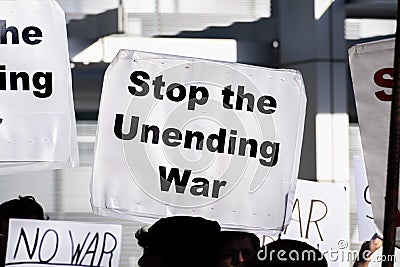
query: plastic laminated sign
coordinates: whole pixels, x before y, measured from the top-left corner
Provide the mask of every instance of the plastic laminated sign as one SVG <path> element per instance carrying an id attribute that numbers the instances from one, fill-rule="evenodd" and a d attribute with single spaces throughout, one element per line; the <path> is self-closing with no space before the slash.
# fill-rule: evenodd
<path id="1" fill-rule="evenodd" d="M 303 132 L 306 102 L 305 90 L 301 74 L 294 70 L 278 70 L 240 64 L 128 50 L 121 50 L 109 66 L 105 74 L 101 98 L 91 189 L 91 201 L 93 210 L 96 214 L 107 215 L 146 222 L 152 222 L 163 217 L 177 215 L 201 216 L 205 218 L 216 220 L 226 229 L 242 229 L 262 233 L 278 233 L 289 223 L 298 172 Z"/>
<path id="2" fill-rule="evenodd" d="M 349 60 L 356 104 L 366 171 L 373 213 L 373 217 L 379 234 L 383 234 L 387 170 L 388 153 L 389 145 L 390 118 L 394 68 L 393 70 L 395 39 L 391 38 L 383 40 L 358 44 L 349 49 Z M 400 213 L 398 210 L 396 225 L 397 229 L 396 236 L 396 245 L 400 246 Z"/>
<path id="3" fill-rule="evenodd" d="M 15 172 L 73 167 L 79 165 L 76 125 L 73 103 L 71 75 L 67 45 L 66 25 L 64 13 L 58 4 L 52 0 L 0 0 L 0 174 L 10 174 Z"/>

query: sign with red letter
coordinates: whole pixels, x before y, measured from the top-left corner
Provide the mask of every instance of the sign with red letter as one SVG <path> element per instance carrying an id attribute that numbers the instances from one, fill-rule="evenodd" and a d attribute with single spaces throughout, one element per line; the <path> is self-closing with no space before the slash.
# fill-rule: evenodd
<path id="1" fill-rule="evenodd" d="M 374 218 L 376 224 L 379 230 L 383 233 L 385 203 L 384 199 L 385 195 L 386 185 L 388 151 L 391 97 L 393 81 L 394 39 L 388 39 L 382 41 L 359 44 L 352 47 L 349 51 L 349 59 L 356 103 L 366 170 Z M 398 230 L 396 240 L 400 240 L 400 234 Z"/>

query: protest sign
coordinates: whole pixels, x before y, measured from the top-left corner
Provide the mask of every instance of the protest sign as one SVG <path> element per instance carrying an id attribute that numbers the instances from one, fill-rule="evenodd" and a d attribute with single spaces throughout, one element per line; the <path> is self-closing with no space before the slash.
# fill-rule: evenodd
<path id="1" fill-rule="evenodd" d="M 364 161 L 364 158 L 360 156 L 356 157 L 353 157 L 354 166 L 355 186 L 356 193 L 357 215 L 357 220 L 359 236 L 359 241 L 367 241 L 371 239 L 377 230 L 374 221 L 368 184 Z"/>
<path id="2" fill-rule="evenodd" d="M 98 214 L 111 215 L 143 221 L 153 221 L 161 217 L 173 215 L 193 215 L 217 220 L 224 227 L 278 231 L 282 230 L 290 215 L 286 213 L 286 208 L 293 197 L 298 171 L 306 103 L 303 81 L 300 72 L 292 70 L 276 70 L 239 64 L 126 50 L 121 50 L 106 71 L 102 92 L 91 189 L 91 201 L 94 212 Z"/>
<path id="3" fill-rule="evenodd" d="M 348 223 L 348 199 L 345 187 L 341 185 L 315 182 L 302 180 L 298 180 L 293 208 L 292 217 L 290 224 L 280 237 L 283 239 L 292 239 L 305 242 L 319 249 L 324 255 L 330 266 L 348 266 L 349 235 L 346 224 Z"/>
<path id="4" fill-rule="evenodd" d="M 373 42 L 356 45 L 349 49 L 349 57 L 350 67 L 354 90 L 358 117 L 365 164 L 371 199 L 375 223 L 379 231 L 383 233 L 385 203 L 384 199 L 386 188 L 387 164 L 388 155 L 389 133 L 390 108 L 391 104 L 391 90 L 393 82 L 394 38 L 381 41 Z M 399 241 L 399 230 L 395 238 Z"/>
<path id="5" fill-rule="evenodd" d="M 78 166 L 78 151 L 74 110 L 73 106 L 71 78 L 64 13 L 56 2 L 52 0 L 37 0 L 29 1 L 18 0 L 14 1 L 0 1 L 0 174 L 6 174 L 21 171 L 27 171 Z"/>
<path id="6" fill-rule="evenodd" d="M 60 221 L 48 221 L 16 219 L 10 219 L 6 258 L 6 266 L 38 266 L 51 266 L 55 265 L 64 266 L 95 266 L 114 267 L 118 266 L 121 249 L 121 237 L 122 225 L 116 225 L 78 222 Z"/>

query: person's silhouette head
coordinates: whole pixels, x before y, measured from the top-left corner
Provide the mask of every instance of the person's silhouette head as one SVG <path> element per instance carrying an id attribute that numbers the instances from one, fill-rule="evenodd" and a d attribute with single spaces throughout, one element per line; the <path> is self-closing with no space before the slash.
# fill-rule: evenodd
<path id="1" fill-rule="evenodd" d="M 229 267 L 240 266 L 257 252 L 260 247 L 260 240 L 255 234 L 246 232 L 238 231 L 222 231 L 220 235 L 219 263 L 219 267 Z"/>
<path id="2" fill-rule="evenodd" d="M 4 266 L 5 262 L 5 258 L 7 246 L 7 240 L 9 223 L 9 219 L 13 218 L 22 219 L 33 219 L 44 220 L 44 211 L 41 205 L 36 201 L 34 197 L 30 196 L 19 196 L 18 198 L 10 200 L 0 204 L 0 266 Z"/>
<path id="3" fill-rule="evenodd" d="M 151 226 L 147 231 L 142 228 L 136 232 L 135 236 L 138 240 L 138 244 L 144 249 L 143 254 L 138 263 L 140 267 L 214 267 L 217 263 L 217 250 L 220 227 L 216 221 L 211 221 L 200 217 L 180 216 L 172 217 L 162 218 Z"/>

